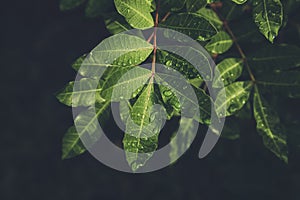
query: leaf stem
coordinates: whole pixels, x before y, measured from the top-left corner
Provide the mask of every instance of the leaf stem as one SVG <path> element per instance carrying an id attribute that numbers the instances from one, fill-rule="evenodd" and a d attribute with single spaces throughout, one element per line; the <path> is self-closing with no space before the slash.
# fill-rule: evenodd
<path id="1" fill-rule="evenodd" d="M 218 16 L 223 23 L 223 26 L 227 32 L 228 32 L 232 39 L 239 53 L 242 58 L 245 65 L 249 74 L 251 80 L 254 84 L 256 81 L 256 80 L 249 65 L 247 58 L 244 52 L 238 42 L 236 37 L 228 24 L 227 20 L 219 13 L 215 6 L 211 6 L 212 9 Z"/>
<path id="2" fill-rule="evenodd" d="M 160 1 L 158 1 L 157 8 L 156 7 L 155 22 L 153 36 L 153 46 L 154 50 L 153 51 L 152 68 L 152 77 L 154 76 L 155 72 L 156 59 L 157 47 L 157 29 L 159 21 L 159 9 Z"/>

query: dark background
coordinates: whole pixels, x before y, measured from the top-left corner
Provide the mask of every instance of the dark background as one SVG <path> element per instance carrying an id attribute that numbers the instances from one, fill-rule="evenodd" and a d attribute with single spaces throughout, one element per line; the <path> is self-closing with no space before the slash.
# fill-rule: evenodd
<path id="1" fill-rule="evenodd" d="M 1 1 L 0 16 L 1 26 L 0 30 L 1 50 L 0 54 L 1 68 L 1 108 L 0 171 L 0 200 L 39 199 L 63 200 L 70 199 L 177 199 L 244 199 L 286 199 L 293 200 L 300 199 L 300 174 L 299 165 L 296 158 L 291 158 L 289 166 L 285 164 L 264 148 L 260 138 L 253 129 L 254 123 L 243 128 L 241 139 L 234 141 L 221 139 L 213 151 L 207 158 L 200 160 L 197 156 L 201 141 L 193 143 L 192 147 L 176 164 L 156 172 L 145 174 L 128 174 L 116 171 L 103 165 L 87 153 L 81 156 L 68 160 L 61 161 L 61 142 L 63 135 L 72 123 L 72 116 L 71 109 L 59 103 L 53 94 L 63 87 L 65 83 L 74 79 L 75 73 L 70 66 L 77 57 L 89 51 L 108 35 L 101 20 L 97 19 L 87 19 L 83 13 L 83 9 L 63 13 L 58 9 L 59 0 L 27 0 L 25 1 Z"/>

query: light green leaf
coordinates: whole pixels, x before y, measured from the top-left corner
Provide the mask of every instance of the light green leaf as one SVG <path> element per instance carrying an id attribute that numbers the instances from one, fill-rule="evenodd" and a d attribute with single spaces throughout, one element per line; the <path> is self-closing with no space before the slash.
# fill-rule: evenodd
<path id="1" fill-rule="evenodd" d="M 76 130 L 75 127 L 71 127 L 66 134 L 63 139 L 62 152 L 63 152 L 62 157 L 64 159 L 70 158 L 81 154 L 85 151 L 85 148 L 82 143 L 80 137 L 85 135 L 89 135 L 93 140 L 95 142 L 98 140 L 101 135 L 96 131 L 98 129 L 96 129 L 98 122 L 98 117 L 100 123 L 103 123 L 104 121 L 107 117 L 109 113 L 109 109 L 110 103 L 108 100 L 107 102 L 100 104 L 95 104 L 96 111 L 95 109 L 95 111 L 91 108 L 81 113 L 75 118 Z"/>
<path id="2" fill-rule="evenodd" d="M 280 28 L 281 28 L 283 20 L 283 8 L 280 0 L 254 0 L 253 3 L 253 17 L 257 26 L 258 26 L 260 31 L 272 44 L 275 38 L 278 34 Z"/>
<path id="3" fill-rule="evenodd" d="M 222 22 L 219 18 L 217 14 L 212 10 L 207 8 L 201 8 L 201 9 L 197 11 L 197 15 L 198 14 L 203 17 L 207 20 L 219 30 L 221 30 L 223 22 L 222 24 Z"/>
<path id="4" fill-rule="evenodd" d="M 206 44 L 205 48 L 210 52 L 214 54 L 220 54 L 224 53 L 230 49 L 233 43 L 232 39 L 231 38 L 226 32 L 222 31 L 216 34 L 216 35 L 212 37 L 211 41 L 207 44 Z"/>
<path id="5" fill-rule="evenodd" d="M 127 22 L 134 28 L 140 29 L 144 29 L 149 28 L 154 26 L 154 22 L 151 13 L 153 11 L 152 6 L 152 0 L 114 0 L 115 4 L 116 7 L 119 13 L 124 16 Z"/>
<path id="6" fill-rule="evenodd" d="M 243 4 L 248 1 L 246 0 L 232 0 L 234 3 L 239 4 Z"/>
<path id="7" fill-rule="evenodd" d="M 188 10 L 190 12 L 195 12 L 207 5 L 207 0 L 186 0 L 187 11 Z"/>
<path id="8" fill-rule="evenodd" d="M 280 120 L 277 114 L 268 104 L 259 93 L 259 92 L 256 86 L 255 89 L 254 98 L 253 102 L 254 108 L 254 116 L 256 120 L 257 124 L 257 129 L 261 135 L 262 135 L 265 146 L 271 151 L 278 157 L 287 163 L 288 161 L 288 153 L 287 146 L 286 137 L 283 133 L 282 126 L 281 128 Z"/>
<path id="9" fill-rule="evenodd" d="M 72 82 L 68 83 L 62 91 L 56 96 L 58 100 L 62 103 L 66 105 L 75 107 L 82 106 L 88 106 L 92 105 L 96 102 L 95 101 L 99 102 L 103 102 L 105 100 L 100 96 L 101 86 L 96 80 L 92 79 L 83 78 L 78 82 L 78 86 L 77 91 L 73 91 L 74 86 L 74 82 Z M 98 85 L 98 88 L 94 88 L 95 85 Z"/>
<path id="10" fill-rule="evenodd" d="M 62 155 L 62 159 L 66 159 L 74 157 L 83 153 L 87 150 L 86 149 L 82 143 L 78 135 L 76 128 L 73 126 L 69 128 L 67 132 L 63 138 Z"/>
<path id="11" fill-rule="evenodd" d="M 125 34 L 117 34 L 106 39 L 101 42 L 87 57 L 82 64 L 79 72 L 82 76 L 86 76 L 94 78 L 97 78 L 97 76 L 101 71 L 102 73 L 108 68 L 122 68 L 126 67 L 135 66 L 145 61 L 153 51 L 153 45 L 147 42 L 143 39 L 136 36 L 129 35 Z"/>
<path id="12" fill-rule="evenodd" d="M 215 103 L 216 112 L 219 117 L 223 117 L 232 115 L 234 114 L 242 108 L 248 100 L 253 84 L 254 83 L 248 82 L 236 82 L 234 83 L 229 85 L 222 89 L 217 96 Z M 223 94 L 225 90 L 226 98 L 225 100 Z"/>
<path id="13" fill-rule="evenodd" d="M 235 81 L 238 77 L 239 78 L 242 72 L 243 68 L 243 61 L 242 59 L 234 58 L 229 58 L 222 60 L 216 67 L 215 72 L 215 76 L 213 82 L 213 87 L 219 88 L 217 87 L 222 87 L 222 85 L 226 86 L 231 83 Z M 223 81 L 223 85 L 222 83 Z"/>
<path id="14" fill-rule="evenodd" d="M 60 9 L 63 11 L 70 10 L 74 8 L 79 6 L 85 2 L 85 0 L 60 0 Z"/>
<path id="15" fill-rule="evenodd" d="M 176 31 L 178 31 L 189 36 L 194 39 L 197 39 L 201 41 L 205 41 L 209 39 L 217 33 L 216 29 L 211 23 L 201 16 L 197 14 L 189 13 L 183 13 L 179 14 L 176 14 L 172 15 L 164 22 L 160 23 L 160 26 L 166 28 L 172 29 Z"/>

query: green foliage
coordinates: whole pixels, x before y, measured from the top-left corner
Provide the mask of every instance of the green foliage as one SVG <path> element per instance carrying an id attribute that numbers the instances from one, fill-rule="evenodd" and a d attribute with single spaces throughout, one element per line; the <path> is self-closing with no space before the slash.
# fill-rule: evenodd
<path id="1" fill-rule="evenodd" d="M 70 82 L 56 95 L 60 102 L 69 106 L 87 108 L 75 118 L 75 125 L 69 129 L 63 139 L 63 159 L 82 154 L 86 150 L 79 137 L 89 134 L 95 141 L 101 136 L 94 132 L 98 122 L 105 123 L 109 114 L 111 102 L 120 102 L 121 118 L 126 127 L 123 139 L 123 145 L 128 163 L 134 171 L 145 165 L 159 145 L 159 137 L 162 124 L 153 122 L 160 122 L 163 117 L 162 111 L 165 109 L 167 121 L 181 115 L 182 109 L 179 102 L 184 101 L 192 108 L 199 106 L 200 117 L 181 118 L 180 122 L 183 126 L 184 138 L 171 139 L 171 149 L 170 158 L 171 162 L 175 161 L 175 157 L 182 154 L 191 143 L 196 122 L 205 125 L 211 124 L 211 109 L 221 118 L 228 117 L 221 137 L 233 140 L 242 137 L 240 120 L 248 120 L 256 123 L 257 132 L 261 135 L 264 145 L 276 156 L 287 163 L 289 157 L 288 130 L 282 112 L 277 112 L 278 108 L 285 110 L 285 105 L 281 104 L 281 100 L 300 97 L 300 48 L 289 38 L 290 34 L 299 41 L 299 22 L 293 18 L 289 21 L 291 14 L 296 12 L 299 7 L 299 3 L 292 1 L 268 0 L 224 0 L 220 1 L 204 0 L 188 0 L 184 1 L 172 0 L 88 0 L 86 4 L 86 15 L 90 17 L 103 16 L 107 29 L 113 36 L 109 37 L 102 41 L 100 45 L 89 54 L 78 58 L 72 66 L 83 78 L 77 82 Z M 156 47 L 150 42 L 156 38 L 145 39 L 142 33 L 137 36 L 118 33 L 135 28 L 142 30 L 156 26 L 175 30 L 187 35 L 196 40 L 206 48 L 208 52 L 214 55 L 217 65 L 204 70 L 207 74 L 202 77 L 197 71 L 194 66 L 182 57 L 160 49 L 153 51 Z M 164 64 L 167 68 L 180 72 L 186 80 L 186 84 L 191 84 L 199 101 L 191 100 L 186 94 L 182 94 L 177 88 L 169 88 L 172 83 L 181 83 L 182 79 L 169 74 L 139 67 L 142 63 L 155 58 L 158 63 Z M 70 10 L 85 3 L 85 0 L 61 0 L 60 6 L 61 10 Z M 211 98 L 206 90 L 209 80 L 213 87 L 220 89 L 215 100 Z M 190 57 L 203 55 L 192 47 L 183 49 L 181 54 Z M 152 110 L 154 104 L 162 105 L 162 110 Z M 104 73 L 99 83 L 94 78 L 99 78 L 97 73 Z M 74 85 L 80 88 L 80 92 L 73 92 Z M 95 112 L 91 106 L 96 102 Z M 292 32 L 286 30 L 295 26 Z M 98 85 L 97 89 L 93 89 L 92 85 Z M 226 93 L 226 101 L 221 97 Z M 219 75 L 212 79 L 211 74 Z M 178 140 L 186 142 L 179 144 Z M 200 63 L 198 67 L 203 67 Z"/>

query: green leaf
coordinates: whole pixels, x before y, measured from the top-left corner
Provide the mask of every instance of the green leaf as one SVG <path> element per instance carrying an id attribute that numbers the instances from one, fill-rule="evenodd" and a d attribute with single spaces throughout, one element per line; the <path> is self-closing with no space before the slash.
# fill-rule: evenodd
<path id="1" fill-rule="evenodd" d="M 268 104 L 259 93 L 259 92 L 256 86 L 255 89 L 254 98 L 253 102 L 254 108 L 254 116 L 256 120 L 257 125 L 257 129 L 261 135 L 262 135 L 265 146 L 271 151 L 278 157 L 287 163 L 288 161 L 288 153 L 287 146 L 286 137 L 283 133 L 283 132 L 282 128 L 280 124 L 280 120 L 277 114 Z"/>
<path id="2" fill-rule="evenodd" d="M 260 31 L 272 44 L 275 38 L 278 34 L 280 28 L 281 28 L 283 20 L 283 8 L 281 3 L 280 0 L 254 0 L 253 3 L 253 17 L 257 26 L 258 26 Z"/>
<path id="3" fill-rule="evenodd" d="M 79 155 L 83 153 L 85 148 L 82 143 L 80 137 L 86 135 L 87 135 L 92 138 L 95 143 L 98 140 L 101 135 L 96 131 L 96 129 L 98 121 L 98 117 L 100 123 L 103 123 L 104 121 L 107 117 L 109 113 L 109 109 L 110 103 L 108 100 L 107 102 L 100 104 L 95 104 L 96 110 L 97 111 L 95 111 L 91 108 L 81 113 L 75 118 L 76 130 L 75 127 L 71 127 L 66 134 L 63 139 L 62 152 L 63 152 L 62 157 L 64 159 L 70 158 Z"/>
<path id="4" fill-rule="evenodd" d="M 99 102 L 103 102 L 104 100 L 100 95 L 101 87 L 97 80 L 84 78 L 79 81 L 77 91 L 73 91 L 74 86 L 74 82 L 72 82 L 68 83 L 62 91 L 56 96 L 58 100 L 62 103 L 66 105 L 75 107 L 82 106 L 88 106 L 92 105 L 96 102 L 95 101 Z M 94 88 L 95 85 L 98 85 L 98 88 Z"/>
<path id="5" fill-rule="evenodd" d="M 216 35 L 212 37 L 211 41 L 207 44 L 206 44 L 205 48 L 210 52 L 214 54 L 220 54 L 224 53 L 230 49 L 233 43 L 232 39 L 231 38 L 226 32 L 222 31 L 216 34 Z"/>
<path id="6" fill-rule="evenodd" d="M 228 21 L 232 21 L 238 19 L 242 16 L 243 12 L 243 9 L 244 5 L 240 5 L 232 2 L 233 1 L 227 0 L 222 2 L 222 9 L 220 11 L 222 15 Z M 241 25 L 240 23 L 239 25 Z"/>
<path id="7" fill-rule="evenodd" d="M 181 108 L 180 103 L 178 99 L 174 93 L 175 92 L 172 92 L 171 88 L 168 87 L 161 84 L 159 86 L 159 90 L 163 101 L 165 105 L 166 110 L 168 115 L 168 119 L 170 119 L 174 116 L 180 116 L 180 114 Z"/>
<path id="8" fill-rule="evenodd" d="M 63 11 L 70 10 L 74 8 L 79 6 L 85 2 L 85 0 L 60 0 L 60 9 Z"/>
<path id="9" fill-rule="evenodd" d="M 181 137 L 177 136 L 176 141 L 173 136 L 173 138 L 171 138 L 170 144 L 171 148 L 170 153 L 170 163 L 172 163 L 182 155 L 190 146 L 195 136 L 195 127 L 196 127 L 194 119 L 182 117 L 180 120 L 180 127 L 182 127 L 181 131 L 180 129 L 181 135 Z M 174 133 L 175 134 L 178 132 Z"/>
<path id="10" fill-rule="evenodd" d="M 62 159 L 66 159 L 74 157 L 81 154 L 85 152 L 86 150 L 79 137 L 76 128 L 73 126 L 69 128 L 67 132 L 63 138 L 62 155 Z"/>
<path id="11" fill-rule="evenodd" d="M 195 12 L 204 7 L 207 5 L 207 0 L 186 0 L 187 11 L 188 10 L 190 12 Z"/>
<path id="12" fill-rule="evenodd" d="M 160 63 L 172 68 L 176 70 L 186 77 L 188 79 L 200 78 L 200 75 L 193 65 L 191 64 L 181 57 L 172 53 L 166 52 L 167 51 L 158 50 L 157 53 L 157 61 Z"/>
<path id="13" fill-rule="evenodd" d="M 125 136 L 123 140 L 124 149 L 126 152 L 126 158 L 133 171 L 135 171 L 141 167 L 145 165 L 146 161 L 152 156 L 158 145 L 158 135 L 161 129 L 162 123 L 159 123 L 160 113 L 152 110 L 153 105 L 155 104 L 156 100 L 154 93 L 154 86 L 151 82 L 145 89 L 139 97 L 133 106 L 131 112 L 131 117 L 127 117 L 126 128 L 126 132 Z"/>
<path id="14" fill-rule="evenodd" d="M 160 24 L 161 27 L 172 29 L 176 31 L 178 31 L 189 36 L 194 39 L 197 39 L 201 41 L 205 41 L 209 39 L 217 33 L 216 29 L 211 23 L 201 16 L 197 14 L 189 13 L 179 13 L 181 14 L 176 14 L 172 15 L 165 21 L 161 23 Z"/>
<path id="15" fill-rule="evenodd" d="M 110 33 L 115 35 L 116 34 L 121 33 L 125 31 L 127 31 L 131 29 L 130 25 L 126 22 L 124 18 L 119 15 L 114 15 L 108 19 L 105 20 L 106 27 L 107 29 Z"/>
<path id="16" fill-rule="evenodd" d="M 187 0 L 180 0 L 182 1 L 174 0 L 165 0 L 160 2 L 160 10 L 162 10 L 166 12 L 171 11 L 173 12 L 176 11 L 183 9 L 185 5 L 186 1 Z"/>
<path id="17" fill-rule="evenodd" d="M 213 10 L 206 8 L 201 8 L 201 9 L 197 11 L 197 14 L 201 16 L 211 23 L 213 25 L 219 30 L 223 29 L 222 28 L 222 24 L 223 24 L 221 20 L 220 20 L 218 16 Z"/>
<path id="18" fill-rule="evenodd" d="M 176 112 L 180 109 L 180 103 L 178 106 L 178 102 L 185 102 L 191 110 L 186 111 L 190 114 L 195 113 L 194 108 L 199 106 L 199 110 L 200 116 L 194 116 L 194 119 L 203 124 L 210 124 L 211 122 L 211 99 L 205 92 L 205 91 L 199 88 L 193 88 L 198 100 L 194 100 L 189 97 L 193 95 L 185 95 L 181 90 L 186 88 L 179 89 L 181 88 L 170 87 L 176 85 L 176 86 L 181 85 L 184 87 L 185 84 L 181 78 L 173 75 L 174 74 L 160 73 L 156 73 L 156 74 L 155 78 L 158 83 L 162 85 L 170 85 L 169 90 L 165 91 L 166 90 L 160 90 L 162 91 L 161 95 L 166 98 L 166 102 L 170 103 Z M 190 84 L 188 83 L 186 82 L 186 84 Z M 174 98 L 174 94 L 175 96 L 176 98 Z M 171 99 L 171 101 L 169 100 L 167 99 Z M 177 97 L 178 100 L 176 100 Z"/>
<path id="19" fill-rule="evenodd" d="M 138 67 L 135 67 L 128 72 L 128 70 L 122 71 L 119 70 L 113 73 L 108 79 L 103 86 L 103 90 L 100 94 L 106 99 L 111 99 L 111 101 L 119 101 L 123 99 L 130 99 L 135 98 L 137 94 L 133 92 L 139 89 L 141 85 L 145 85 L 152 75 L 152 73 L 150 70 Z"/>
<path id="20" fill-rule="evenodd" d="M 145 61 L 153 51 L 153 46 L 147 42 L 143 39 L 136 36 L 129 35 L 125 34 L 117 34 L 106 39 L 101 42 L 87 57 L 82 64 L 79 73 L 83 76 L 97 78 L 98 72 L 99 71 L 103 73 L 107 68 L 122 68 L 126 67 L 135 66 Z"/>
<path id="21" fill-rule="evenodd" d="M 292 98 L 300 98 L 300 72 L 298 71 L 285 71 L 275 70 L 271 72 L 269 71 L 264 71 L 264 73 L 259 73 L 255 75 L 257 84 L 261 85 L 262 89 L 266 91 L 267 92 L 274 92 L 272 93 L 283 95 Z"/>
<path id="22" fill-rule="evenodd" d="M 239 4 L 243 4 L 247 2 L 247 0 L 232 0 L 234 3 Z"/>
<path id="23" fill-rule="evenodd" d="M 217 87 L 222 87 L 222 85 L 226 86 L 231 83 L 235 81 L 238 77 L 239 78 L 242 72 L 243 68 L 243 61 L 242 59 L 234 58 L 229 58 L 222 60 L 216 67 L 215 72 L 215 76 L 213 82 L 213 87 L 219 88 Z M 222 83 L 223 81 L 223 85 Z"/>
<path id="24" fill-rule="evenodd" d="M 217 96 L 215 103 L 216 112 L 219 117 L 223 117 L 232 115 L 234 114 L 242 108 L 247 102 L 249 98 L 253 83 L 249 82 L 236 82 L 227 86 L 221 90 Z M 223 95 L 225 91 L 226 96 L 225 100 Z"/>
<path id="25" fill-rule="evenodd" d="M 79 70 L 82 64 L 86 58 L 87 56 L 87 54 L 85 54 L 81 56 L 72 64 L 72 68 L 77 71 Z"/>
<path id="26" fill-rule="evenodd" d="M 270 45 L 268 46 L 257 50 L 251 55 L 249 55 L 249 64 L 254 67 L 252 68 L 256 71 L 265 70 L 284 70 L 292 68 L 300 67 L 300 48 L 296 46 L 290 45 Z"/>
<path id="27" fill-rule="evenodd" d="M 225 124 L 222 131 L 221 136 L 223 138 L 231 140 L 235 140 L 240 138 L 240 131 L 241 131 L 238 123 L 238 119 L 234 118 L 231 118 L 227 117 L 225 123 Z"/>
<path id="28" fill-rule="evenodd" d="M 125 17 L 126 21 L 133 27 L 139 29 L 144 29 L 149 28 L 154 26 L 154 22 L 151 13 L 153 11 L 152 6 L 152 0 L 114 0 L 117 10 L 121 15 Z"/>
<path id="29" fill-rule="evenodd" d="M 94 17 L 101 16 L 101 15 L 105 16 L 105 12 L 106 13 L 113 11 L 114 7 L 114 5 L 113 0 L 89 0 L 85 10 L 86 16 L 90 17 Z"/>

